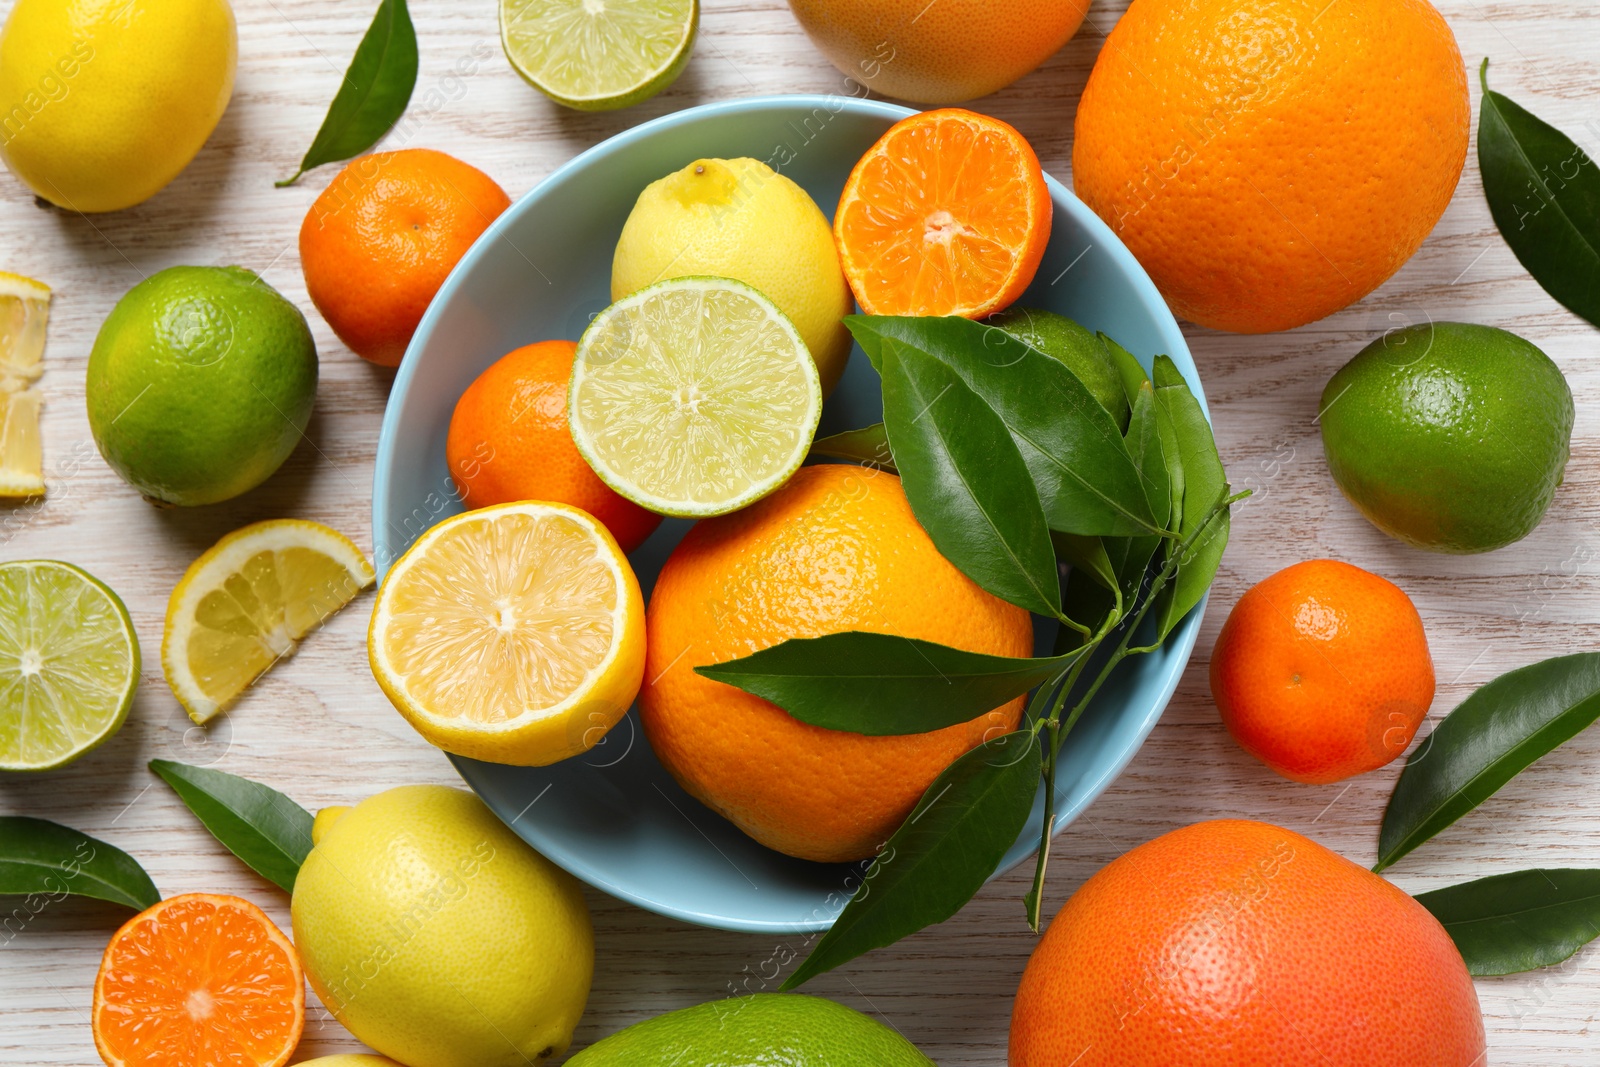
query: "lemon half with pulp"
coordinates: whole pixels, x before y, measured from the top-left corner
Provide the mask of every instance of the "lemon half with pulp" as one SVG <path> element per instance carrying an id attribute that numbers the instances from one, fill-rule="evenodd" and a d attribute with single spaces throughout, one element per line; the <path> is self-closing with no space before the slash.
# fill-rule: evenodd
<path id="1" fill-rule="evenodd" d="M 628 711 L 642 683 L 644 659 L 644 605 L 638 582 L 622 551 L 605 527 L 586 512 L 562 504 L 526 501 L 485 508 L 446 519 L 423 534 L 389 572 L 380 588 L 367 643 L 374 677 L 396 708 L 429 742 L 451 753 L 491 762 L 527 766 L 545 766 L 590 749 Z"/>

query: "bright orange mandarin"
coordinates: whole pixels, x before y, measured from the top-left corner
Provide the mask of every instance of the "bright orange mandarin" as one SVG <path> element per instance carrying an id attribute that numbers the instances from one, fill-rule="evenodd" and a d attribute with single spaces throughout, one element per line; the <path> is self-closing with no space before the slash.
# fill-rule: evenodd
<path id="1" fill-rule="evenodd" d="M 383 366 L 397 366 L 428 305 L 466 250 L 511 203 L 503 190 L 482 171 L 443 153 L 422 148 L 364 155 L 347 165 L 313 204 L 302 225 L 299 242 L 307 290 L 318 309 L 344 343 L 363 358 Z"/>
<path id="2" fill-rule="evenodd" d="M 884 95 L 929 104 L 952 104 L 993 93 L 1033 70 L 1061 48 L 1078 29 L 1088 9 L 1089 0 L 943 0 L 908 4 L 905 0 L 790 0 L 791 9 L 810 38 L 837 68 L 856 83 Z"/>
<path id="3" fill-rule="evenodd" d="M 875 737 L 824 729 L 799 722 L 769 702 L 693 672 L 695 667 L 735 659 L 790 639 L 853 630 L 898 634 L 991 654 L 1025 657 L 1033 647 L 1030 616 L 982 590 L 941 556 L 913 516 L 897 477 L 848 464 L 804 466 L 782 489 L 744 510 L 697 523 L 661 569 L 648 609 L 646 685 L 641 694 L 642 723 L 657 757 L 687 791 L 764 845 L 800 858 L 835 863 L 870 856 L 893 833 L 940 771 L 985 738 L 1013 730 L 1021 717 L 1021 698 L 961 725 L 922 734 Z"/>
<path id="4" fill-rule="evenodd" d="M 1258 1067 L 1327 1064 L 1373 1067 L 1482 1067 L 1486 1036 L 1472 980 L 1449 935 L 1423 906 L 1388 882 L 1299 834 L 1260 822 L 1229 820 L 1195 823 L 1135 848 L 1093 875 L 1059 911 L 1026 967 L 1014 1004 L 1009 1047 L 1009 1067 Z"/>
<path id="5" fill-rule="evenodd" d="M 1285 568 L 1249 589 L 1232 610 L 1215 644 L 1210 667 L 1211 690 L 1226 727 L 1241 746 L 1284 777 L 1307 783 L 1328 783 L 1381 767 L 1404 752 L 1433 701 L 1435 677 L 1421 618 L 1407 595 L 1388 580 L 1343 562 L 1315 559 Z"/>
<path id="6" fill-rule="evenodd" d="M 1445 210 L 1465 163 L 1470 117 L 1466 75 L 1454 37 L 1440 13 L 1423 0 L 1136 0 L 1108 35 L 1076 112 L 1073 170 L 1076 193 L 1117 231 L 1179 315 L 1204 326 L 1250 334 L 1289 329 L 1338 311 L 1374 290 L 1412 256 Z"/>
<path id="7" fill-rule="evenodd" d="M 619 495 L 605 485 L 584 460 L 572 440 L 567 417 L 568 390 L 576 349 L 574 341 L 550 340 L 518 348 L 495 362 L 468 387 L 454 409 L 447 439 L 447 462 L 452 478 L 469 509 L 524 500 L 559 502 L 585 510 L 606 526 L 625 552 L 634 550 L 659 524 L 662 518 Z"/>
<path id="8" fill-rule="evenodd" d="M 304 1024 L 305 982 L 300 960 L 291 942 L 257 906 L 236 896 L 192 893 L 168 898 L 129 920 L 108 943 L 94 987 L 92 1024 L 96 1047 L 108 1067 L 195 1067 L 201 1065 L 280 1067 L 288 1061 L 300 1039 Z"/>
<path id="9" fill-rule="evenodd" d="M 895 124 L 857 163 L 843 188 L 833 226 L 846 279 L 863 312 L 874 315 L 957 315 L 977 319 L 1003 309 L 1019 298 L 1033 280 L 1049 240 L 1053 207 L 1040 164 L 1031 146 L 1014 128 L 999 120 L 961 109 L 940 109 L 911 116 Z"/>

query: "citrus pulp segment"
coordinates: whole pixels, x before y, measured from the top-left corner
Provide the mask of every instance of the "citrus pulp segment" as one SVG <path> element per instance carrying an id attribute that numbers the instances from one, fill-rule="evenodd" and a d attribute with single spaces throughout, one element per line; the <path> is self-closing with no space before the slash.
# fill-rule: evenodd
<path id="1" fill-rule="evenodd" d="M 114 733 L 125 719 L 139 680 L 141 650 L 126 607 L 113 591 L 74 565 L 51 561 L 21 561 L 0 564 L 0 771 L 44 770 L 62 766 L 92 749 Z"/>
<path id="2" fill-rule="evenodd" d="M 45 494 L 39 426 L 40 395 L 34 387 L 41 375 L 51 293 L 46 285 L 19 275 L 0 271 L 0 498 L 26 498 Z"/>
<path id="3" fill-rule="evenodd" d="M 202 724 L 230 705 L 265 671 L 295 650 L 299 641 L 374 582 L 374 570 L 353 542 L 324 525 L 302 520 L 274 520 L 252 524 L 224 537 L 190 566 L 169 599 L 162 645 L 162 664 L 169 686 L 194 721 Z"/>
<path id="4" fill-rule="evenodd" d="M 735 511 L 771 493 L 792 475 L 806 455 L 820 417 L 822 397 L 817 368 L 797 330 L 770 299 L 743 283 L 721 278 L 678 278 L 652 285 L 612 305 L 596 318 L 581 338 L 571 381 L 568 414 L 575 443 L 598 475 L 617 492 L 651 510 L 674 516 L 703 517 Z"/>
<path id="5" fill-rule="evenodd" d="M 560 104 L 583 110 L 610 110 L 646 100 L 674 81 L 688 60 L 697 33 L 699 0 L 501 0 L 500 13 L 502 44 L 511 64 L 525 80 Z"/>
<path id="6" fill-rule="evenodd" d="M 548 502 L 516 502 L 454 516 L 429 529 L 389 572 L 380 590 L 369 633 L 369 655 L 376 680 L 399 712 L 431 743 L 449 752 L 491 762 L 540 767 L 588 750 L 628 711 L 643 679 L 644 609 L 638 582 L 617 543 L 603 525 L 580 509 Z"/>

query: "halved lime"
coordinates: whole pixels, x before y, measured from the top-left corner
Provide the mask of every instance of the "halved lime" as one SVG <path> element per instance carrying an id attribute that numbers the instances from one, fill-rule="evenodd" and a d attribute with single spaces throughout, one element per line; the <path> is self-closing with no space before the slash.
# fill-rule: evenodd
<path id="1" fill-rule="evenodd" d="M 560 104 L 580 110 L 610 110 L 635 104 L 651 97 L 675 80 L 688 60 L 697 31 L 700 0 L 500 0 L 501 41 L 510 63 L 528 82 Z"/>
<path id="2" fill-rule="evenodd" d="M 36 560 L 0 563 L 0 770 L 48 770 L 69 763 L 110 737 L 124 722 L 140 677 L 140 653 L 137 637 L 123 601 L 109 588 L 78 567 L 66 563 Z"/>
<path id="3" fill-rule="evenodd" d="M 578 449 L 604 482 L 639 505 L 667 515 L 698 517 L 722 514 L 746 506 L 780 487 L 801 464 L 814 437 L 822 402 L 818 371 L 800 334 L 772 301 L 750 286 L 725 278 L 678 278 L 651 285 L 611 305 L 597 317 L 580 339 L 570 386 L 569 423 Z"/>

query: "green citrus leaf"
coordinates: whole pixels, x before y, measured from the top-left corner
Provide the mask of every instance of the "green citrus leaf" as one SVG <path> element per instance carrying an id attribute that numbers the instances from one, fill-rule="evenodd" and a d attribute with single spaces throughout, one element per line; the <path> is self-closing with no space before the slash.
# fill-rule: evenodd
<path id="1" fill-rule="evenodd" d="M 882 848 L 850 901 L 804 962 L 782 983 L 786 991 L 873 949 L 882 947 L 952 916 L 983 886 L 1026 823 L 1039 787 L 1041 767 L 1038 742 L 1029 730 L 1020 730 L 982 744 L 955 761 L 929 787 L 909 817 Z"/>
<path id="2" fill-rule="evenodd" d="M 1416 899 L 1436 917 L 1453 939 L 1472 975 L 1493 976 L 1527 971 L 1564 961 L 1600 934 L 1600 869 L 1532 869 L 1497 875 L 1417 895 Z"/>
<path id="3" fill-rule="evenodd" d="M 1483 91 L 1477 145 L 1484 190 L 1496 226 L 1523 266 L 1551 296 L 1575 314 L 1600 326 L 1600 170 L 1589 156 L 1566 135 L 1487 86 L 1487 57 L 1479 70 Z"/>
<path id="4" fill-rule="evenodd" d="M 1036 350 L 1001 329 L 957 317 L 883 317 L 852 316 L 844 320 L 880 373 L 879 354 L 886 340 L 894 340 L 949 367 L 999 417 L 1027 465 L 1051 529 L 1087 535 L 1163 532 L 1148 508 L 1137 472 L 1113 418 L 1065 364 Z"/>
<path id="5" fill-rule="evenodd" d="M 281 793 L 257 782 L 223 772 L 160 759 L 151 761 L 149 767 L 169 785 L 217 840 L 255 871 L 291 894 L 300 868 L 311 847 L 312 815 Z"/>
<path id="6" fill-rule="evenodd" d="M 1076 571 L 1083 571 L 1086 576 L 1108 591 L 1117 587 L 1117 578 L 1106 551 L 1103 539 L 1098 537 L 1068 534 L 1052 530 L 1051 537 L 1059 561 L 1067 564 Z"/>
<path id="7" fill-rule="evenodd" d="M 68 827 L 42 819 L 19 816 L 0 816 L 0 894 L 25 896 L 42 904 L 72 895 L 90 897 L 142 911 L 160 901 L 160 893 L 139 863 L 120 849 Z"/>
<path id="8" fill-rule="evenodd" d="M 405 111 L 416 84 L 419 62 L 417 42 L 406 0 L 381 0 L 377 11 L 354 56 L 320 128 L 294 176 L 276 184 L 281 187 L 293 184 L 304 173 L 323 164 L 347 160 L 371 148 L 391 129 Z"/>
<path id="9" fill-rule="evenodd" d="M 1069 667 L 1079 654 L 1033 659 L 985 655 L 921 640 L 886 634 L 854 631 L 807 639 L 792 639 L 737 660 L 696 668 L 696 673 L 737 687 L 774 703 L 799 720 L 816 726 L 873 736 L 922 733 L 965 722 L 1002 705 Z"/>
<path id="10" fill-rule="evenodd" d="M 1118 371 L 1130 406 L 1135 402 L 1141 386 L 1149 380 L 1144 368 L 1130 352 L 1104 333 L 1098 333 L 1097 337 L 1111 357 L 1111 361 Z"/>
<path id="11" fill-rule="evenodd" d="M 883 382 L 884 422 L 904 489 L 915 515 L 941 553 L 982 588 L 1027 610 L 1054 616 L 1059 610 L 1059 591 L 1054 553 L 1042 509 L 1027 468 L 999 416 L 945 364 L 919 349 L 882 337 L 877 360 Z"/>
<path id="12" fill-rule="evenodd" d="M 1582 653 L 1546 660 L 1502 675 L 1472 693 L 1412 752 L 1398 780 L 1382 821 L 1376 870 L 1380 872 L 1476 807 L 1522 770 L 1593 723 L 1600 714 L 1600 653 Z"/>
<path id="13" fill-rule="evenodd" d="M 1209 422 L 1174 362 L 1166 355 L 1157 355 L 1154 367 L 1156 402 L 1178 450 L 1181 517 L 1175 527 L 1180 540 L 1193 534 L 1229 489 Z M 1189 549 L 1155 609 L 1158 639 L 1164 639 L 1203 597 L 1213 581 L 1229 538 L 1230 516 L 1225 510 Z"/>
<path id="14" fill-rule="evenodd" d="M 897 473 L 884 427 L 881 422 L 862 428 L 843 432 L 815 440 L 810 449 L 808 458 L 822 457 L 845 460 L 891 473 Z"/>

